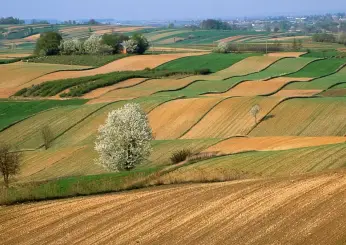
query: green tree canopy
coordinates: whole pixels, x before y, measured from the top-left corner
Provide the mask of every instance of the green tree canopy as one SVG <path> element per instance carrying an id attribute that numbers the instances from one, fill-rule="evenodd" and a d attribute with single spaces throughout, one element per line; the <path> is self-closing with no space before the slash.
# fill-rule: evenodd
<path id="1" fill-rule="evenodd" d="M 55 55 L 59 53 L 59 47 L 62 40 L 62 37 L 59 33 L 55 32 L 47 32 L 41 34 L 39 39 L 37 41 L 35 50 L 35 54 L 40 55 Z"/>
<path id="2" fill-rule="evenodd" d="M 129 40 L 129 37 L 125 35 L 116 33 L 111 33 L 113 34 L 103 34 L 101 43 L 109 46 L 112 47 L 112 52 L 113 54 L 120 53 L 122 49 L 122 47 L 121 43 L 122 43 L 125 41 Z"/>

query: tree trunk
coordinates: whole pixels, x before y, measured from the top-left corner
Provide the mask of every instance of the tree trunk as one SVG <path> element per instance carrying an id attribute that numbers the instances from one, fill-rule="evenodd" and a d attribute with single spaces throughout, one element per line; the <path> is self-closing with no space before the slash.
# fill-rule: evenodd
<path id="1" fill-rule="evenodd" d="M 254 116 L 255 120 L 255 124 L 257 125 L 257 115 Z"/>
<path id="2" fill-rule="evenodd" d="M 9 176 L 6 174 L 3 175 L 4 180 L 4 184 L 6 188 L 9 188 Z"/>

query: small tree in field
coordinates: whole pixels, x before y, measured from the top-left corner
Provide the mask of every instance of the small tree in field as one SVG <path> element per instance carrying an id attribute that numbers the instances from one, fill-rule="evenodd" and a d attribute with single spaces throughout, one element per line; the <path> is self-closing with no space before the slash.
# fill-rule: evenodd
<path id="1" fill-rule="evenodd" d="M 52 132 L 50 127 L 47 125 L 45 126 L 41 129 L 41 135 L 43 140 L 44 146 L 46 150 L 50 148 L 52 141 L 53 143 L 54 137 L 53 132 Z"/>
<path id="2" fill-rule="evenodd" d="M 254 118 L 255 122 L 256 125 L 257 123 L 257 116 L 261 109 L 259 105 L 257 104 L 255 105 L 251 108 L 250 113 Z"/>
<path id="3" fill-rule="evenodd" d="M 5 187 L 8 188 L 9 186 L 9 177 L 14 175 L 18 173 L 19 172 L 21 153 L 19 152 L 15 152 L 11 151 L 11 149 L 10 145 L 4 143 L 0 143 L 0 171 L 3 176 L 4 182 Z"/>
<path id="4" fill-rule="evenodd" d="M 95 149 L 99 154 L 98 162 L 108 169 L 113 171 L 130 170 L 143 162 L 150 155 L 151 149 L 152 131 L 145 113 L 138 104 L 130 103 L 119 109 L 113 111 L 109 113 L 105 124 L 99 128 L 99 134 L 95 145 Z"/>

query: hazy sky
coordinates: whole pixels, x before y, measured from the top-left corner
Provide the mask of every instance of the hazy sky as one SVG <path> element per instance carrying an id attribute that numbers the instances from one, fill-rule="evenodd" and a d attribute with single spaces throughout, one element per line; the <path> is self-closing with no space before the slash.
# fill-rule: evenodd
<path id="1" fill-rule="evenodd" d="M 256 16 L 287 14 L 298 14 L 336 12 L 346 12 L 346 6 L 345 0 L 261 0 L 170 0 L 86 0 L 0 0 L 0 16 L 15 16 L 26 19 L 39 18 L 66 20 L 64 19 L 93 18 L 111 18 L 123 20 L 142 20 L 165 19 L 182 19 L 189 18 L 193 19 L 211 17 L 222 18 L 233 17 Z"/>

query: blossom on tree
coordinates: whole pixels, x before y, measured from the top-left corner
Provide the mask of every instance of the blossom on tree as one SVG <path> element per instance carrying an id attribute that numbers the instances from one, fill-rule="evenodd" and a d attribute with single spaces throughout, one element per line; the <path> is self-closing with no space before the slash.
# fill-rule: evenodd
<path id="1" fill-rule="evenodd" d="M 148 158 L 152 149 L 150 143 L 152 139 L 152 133 L 146 113 L 141 108 L 139 104 L 129 103 L 120 108 L 109 113 L 105 124 L 99 128 L 99 133 L 95 145 L 95 149 L 99 154 L 98 163 L 110 170 L 114 171 L 127 170 L 131 170 Z"/>

